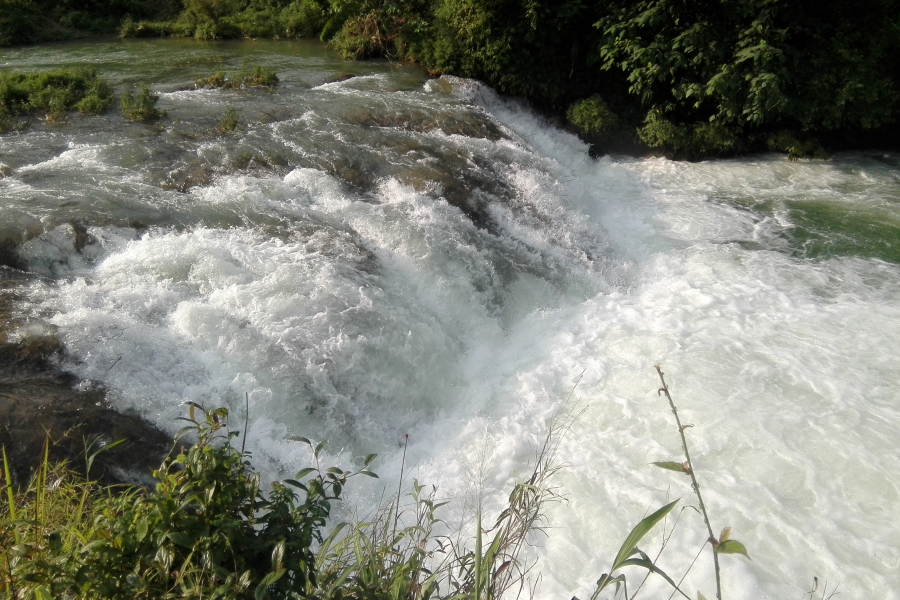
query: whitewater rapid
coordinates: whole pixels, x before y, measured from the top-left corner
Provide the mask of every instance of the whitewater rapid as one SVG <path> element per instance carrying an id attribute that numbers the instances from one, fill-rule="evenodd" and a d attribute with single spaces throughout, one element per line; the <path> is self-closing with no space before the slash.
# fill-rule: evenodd
<path id="1" fill-rule="evenodd" d="M 138 412 L 172 432 L 186 401 L 227 406 L 243 422 L 245 393 L 249 399 L 248 449 L 270 478 L 287 476 L 310 459 L 290 434 L 329 440 L 325 460 L 348 468 L 373 451 L 381 480 L 351 486 L 349 504 L 364 513 L 397 486 L 405 436 L 409 436 L 405 477 L 434 485 L 449 500 L 448 520 L 461 519 L 479 493 L 494 510 L 529 466 L 551 420 L 570 409 L 580 414 L 561 441 L 559 491 L 566 499 L 552 508 L 529 556 L 538 560 L 538 598 L 588 597 L 631 527 L 648 511 L 674 498 L 693 504 L 687 478 L 647 464 L 680 459 L 680 441 L 652 366 L 661 363 L 683 420 L 714 529 L 729 526 L 753 558 L 723 556 L 724 593 L 734 599 L 801 597 L 815 576 L 851 597 L 900 598 L 900 526 L 894 516 L 900 506 L 900 374 L 900 265 L 900 156 L 875 153 L 836 156 L 826 162 L 790 162 L 778 155 L 692 163 L 618 157 L 591 159 L 576 137 L 473 81 L 426 76 L 379 62 L 350 80 L 330 81 L 321 73 L 349 67 L 330 57 L 286 58 L 270 47 L 253 58 L 277 66 L 283 83 L 275 94 L 177 89 L 188 77 L 170 65 L 160 104 L 171 117 L 157 129 L 115 122 L 106 136 L 87 121 L 0 138 L 0 154 L 14 174 L 0 181 L 5 228 L 35 232 L 19 251 L 37 277 L 24 291 L 31 330 L 58 334 L 67 349 L 63 366 L 88 382 L 101 382 L 115 407 Z M 699 517 L 686 510 L 659 564 L 679 576 L 707 537 Z M 198 132 L 230 104 L 246 115 L 242 132 L 229 140 Z M 699 560 L 685 587 L 715 597 L 710 561 Z M 72 218 L 86 224 L 92 242 L 76 253 Z M 200 173 L 190 185 L 171 184 L 187 171 Z M 659 536 L 646 546 L 654 556 Z"/>

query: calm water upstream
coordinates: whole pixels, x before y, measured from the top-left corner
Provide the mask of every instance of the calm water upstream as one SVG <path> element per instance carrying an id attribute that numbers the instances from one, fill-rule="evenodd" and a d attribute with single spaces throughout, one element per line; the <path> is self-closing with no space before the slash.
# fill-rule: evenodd
<path id="1" fill-rule="evenodd" d="M 777 155 L 691 164 L 624 158 L 590 159 L 579 140 L 473 81 L 429 77 L 416 67 L 377 62 L 344 63 L 314 43 L 203 44 L 190 41 L 116 41 L 2 50 L 0 68 L 37 70 L 75 62 L 92 64 L 117 86 L 151 81 L 169 117 L 154 125 L 128 123 L 116 112 L 0 136 L 0 159 L 12 172 L 0 181 L 0 238 L 27 239 L 18 249 L 32 275 L 18 284 L 22 325 L 11 337 L 50 332 L 66 344 L 65 368 L 108 389 L 110 401 L 172 430 L 185 401 L 228 406 L 243 420 L 244 393 L 250 393 L 250 448 L 258 465 L 274 477 L 290 473 L 309 458 L 286 435 L 330 440 L 328 461 L 348 466 L 367 452 L 378 452 L 380 481 L 353 486 L 351 502 L 363 512 L 397 484 L 403 435 L 410 434 L 408 471 L 459 502 L 446 513 L 451 521 L 472 491 L 472 473 L 482 473 L 488 503 L 505 495 L 515 473 L 524 473 L 549 420 L 569 402 L 586 409 L 562 442 L 560 490 L 568 500 L 551 511 L 549 535 L 535 540 L 542 580 L 537 598 L 587 598 L 632 525 L 669 496 L 690 499 L 687 479 L 646 464 L 679 458 L 679 440 L 651 367 L 661 362 L 686 422 L 698 473 L 716 529 L 729 525 L 753 558 L 723 557 L 726 596 L 733 599 L 800 599 L 815 575 L 850 598 L 900 599 L 900 208 L 900 155 L 877 153 L 839 155 L 826 162 L 790 162 Z M 275 68 L 282 82 L 275 91 L 179 90 L 222 65 L 233 72 L 243 60 Z M 707 537 L 697 516 L 687 511 L 660 563 L 677 574 Z M 701 563 L 686 585 L 714 598 L 710 565 Z M 229 106 L 238 110 L 243 130 L 227 137 L 214 131 Z M 89 243 L 76 252 L 74 221 L 87 227 Z"/>

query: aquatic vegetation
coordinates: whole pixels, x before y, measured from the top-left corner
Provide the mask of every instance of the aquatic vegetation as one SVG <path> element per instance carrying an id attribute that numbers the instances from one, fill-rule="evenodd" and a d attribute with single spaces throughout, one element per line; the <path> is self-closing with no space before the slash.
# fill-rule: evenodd
<path id="1" fill-rule="evenodd" d="M 234 107 L 229 107 L 225 115 L 218 125 L 217 129 L 222 135 L 234 133 L 240 129 L 240 122 L 238 114 Z"/>
<path id="2" fill-rule="evenodd" d="M 196 80 L 195 87 L 204 87 L 237 89 L 253 87 L 258 88 L 274 88 L 278 83 L 278 78 L 275 71 L 259 65 L 248 66 L 245 61 L 234 75 L 229 75 L 222 69 L 218 70 L 209 76 Z"/>
<path id="3" fill-rule="evenodd" d="M 0 74 L 0 131 L 14 128 L 15 116 L 41 115 L 49 121 L 58 122 L 64 121 L 67 112 L 76 110 L 83 114 L 100 114 L 108 108 L 113 96 L 112 89 L 107 81 L 99 77 L 94 69 L 83 67 L 70 68 L 43 72 L 19 72 Z"/>
<path id="4" fill-rule="evenodd" d="M 139 122 L 143 122 L 158 119 L 166 115 L 164 112 L 159 110 L 156 106 L 159 100 L 159 95 L 151 91 L 148 84 L 140 84 L 135 94 L 127 90 L 122 94 L 120 102 L 120 107 L 124 117 L 129 120 Z"/>

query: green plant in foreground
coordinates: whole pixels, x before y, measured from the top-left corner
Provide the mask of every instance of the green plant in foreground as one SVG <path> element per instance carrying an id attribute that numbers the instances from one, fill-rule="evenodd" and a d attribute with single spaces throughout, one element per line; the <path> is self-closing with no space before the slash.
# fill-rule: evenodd
<path id="1" fill-rule="evenodd" d="M 122 94 L 120 102 L 120 107 L 124 117 L 129 120 L 139 122 L 143 122 L 158 119 L 166 115 L 164 112 L 159 110 L 156 106 L 159 100 L 159 95 L 151 91 L 148 84 L 144 83 L 138 85 L 137 94 L 133 94 L 128 89 Z"/>
<path id="2" fill-rule="evenodd" d="M 612 575 L 624 566 L 634 566 L 646 569 L 648 574 L 655 573 L 664 578 L 674 589 L 672 595 L 679 593 L 686 598 L 691 598 L 680 589 L 681 584 L 708 543 L 712 546 L 716 586 L 716 599 L 722 600 L 719 554 L 742 554 L 749 558 L 746 548 L 740 541 L 730 539 L 731 527 L 725 527 L 717 538 L 714 534 L 710 521 L 694 471 L 684 430 L 693 425 L 682 425 L 677 408 L 671 396 L 660 366 L 655 365 L 661 384 L 658 393 L 665 396 L 673 413 L 679 432 L 685 457 L 685 462 L 669 461 L 650 463 L 664 469 L 678 472 L 690 476 L 693 490 L 698 500 L 699 508 L 698 512 L 702 515 L 709 537 L 704 542 L 695 558 L 677 584 L 672 578 L 656 565 L 656 561 L 638 548 L 638 542 L 672 511 L 678 500 L 667 504 L 645 518 L 633 529 L 620 548 L 609 572 L 601 576 L 591 600 L 596 600 L 601 592 L 615 582 L 617 591 L 620 585 L 624 585 L 627 599 L 627 582 L 624 575 Z M 703 595 L 698 592 L 698 599 L 703 600 Z M 630 598 L 637 596 L 637 590 Z M 667 540 L 664 538 L 663 549 Z M 656 559 L 662 554 L 661 549 Z"/>
<path id="3" fill-rule="evenodd" d="M 403 466 L 396 500 L 376 510 L 371 517 L 352 524 L 340 523 L 326 536 L 334 502 L 341 500 L 347 481 L 357 475 L 377 476 L 367 469 L 377 455 L 367 455 L 358 470 L 322 469 L 318 459 L 325 444 L 300 437 L 288 438 L 310 446 L 315 464 L 274 485 L 264 494 L 248 453 L 233 447 L 237 432 L 229 430 L 227 409 L 207 410 L 191 402 L 186 425 L 176 437 L 196 436 L 196 444 L 169 455 L 155 473 L 155 489 L 132 486 L 102 486 L 48 461 L 48 450 L 28 489 L 14 490 L 4 449 L 5 503 L 0 501 L 0 598 L 155 599 L 198 598 L 346 600 L 494 600 L 523 591 L 531 566 L 520 555 L 533 533 L 541 530 L 547 506 L 559 498 L 549 482 L 560 467 L 556 461 L 561 438 L 575 418 L 570 412 L 552 422 L 531 474 L 514 485 L 505 506 L 488 530 L 483 510 L 476 510 L 474 535 L 449 534 L 437 511 L 446 503 L 437 499 L 437 491 L 414 480 L 410 503 L 402 504 Z M 715 539 L 693 469 L 681 422 L 660 369 L 656 369 L 679 428 L 686 460 L 652 464 L 689 475 L 710 537 L 677 583 L 656 564 L 663 549 L 652 559 L 637 546 L 679 502 L 670 502 L 642 520 L 622 543 L 609 571 L 600 577 L 592 600 L 610 586 L 628 586 L 621 569 L 635 566 L 662 577 L 683 597 L 682 583 L 708 542 L 714 550 L 717 596 L 721 600 L 718 554 L 747 553 L 741 542 L 729 539 L 729 527 Z M 96 454 L 87 449 L 87 473 Z"/>

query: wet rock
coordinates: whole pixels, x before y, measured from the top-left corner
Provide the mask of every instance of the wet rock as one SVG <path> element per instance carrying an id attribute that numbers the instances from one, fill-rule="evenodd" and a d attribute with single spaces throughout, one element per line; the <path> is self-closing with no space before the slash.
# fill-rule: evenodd
<path id="1" fill-rule="evenodd" d="M 13 173 L 13 169 L 9 166 L 4 163 L 0 163 L 0 179 L 2 179 L 11 176 Z"/>
<path id="2" fill-rule="evenodd" d="M 427 133 L 437 130 L 447 135 L 458 135 L 495 141 L 506 138 L 500 128 L 487 118 L 476 114 L 468 113 L 464 115 L 443 114 L 414 109 L 387 111 L 370 110 L 353 113 L 346 116 L 348 122 L 365 127 L 397 128 L 420 133 Z"/>
<path id="3" fill-rule="evenodd" d="M 243 152 L 233 159 L 230 171 L 258 174 L 271 172 L 282 174 L 286 173 L 289 169 L 289 164 L 287 160 L 279 154 L 271 152 L 262 153 L 256 152 Z"/>
<path id="4" fill-rule="evenodd" d="M 68 461 L 73 469 L 85 473 L 85 444 L 92 444 L 97 449 L 121 439 L 122 443 L 97 455 L 90 476 L 106 483 L 147 481 L 153 468 L 157 467 L 171 446 L 171 438 L 136 415 L 118 413 L 106 404 L 104 390 L 98 386 L 86 386 L 73 375 L 63 371 L 57 365 L 64 348 L 54 336 L 38 336 L 11 343 L 0 343 L 0 445 L 5 446 L 15 482 L 26 484 L 33 469 L 39 464 L 46 436 L 50 438 L 50 458 L 54 461 Z"/>
<path id="5" fill-rule="evenodd" d="M 356 75 L 348 72 L 339 72 L 330 77 L 326 81 L 326 83 L 333 83 L 345 81 L 356 77 Z"/>
<path id="6" fill-rule="evenodd" d="M 16 240 L 8 238 L 0 239 L 0 266 L 18 270 L 26 270 L 26 264 L 21 258 L 18 253 L 18 244 Z"/>
<path id="7" fill-rule="evenodd" d="M 202 187 L 209 186 L 212 182 L 215 172 L 208 164 L 191 164 L 181 168 L 170 172 L 161 187 L 168 190 L 173 190 L 184 193 L 195 187 Z"/>
<path id="8" fill-rule="evenodd" d="M 74 233 L 74 239 L 73 246 L 77 253 L 81 253 L 86 246 L 96 243 L 96 238 L 88 232 L 87 227 L 82 223 L 78 221 L 72 221 L 70 224 Z"/>

